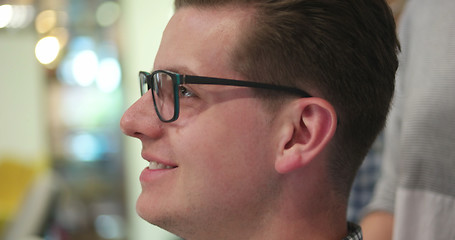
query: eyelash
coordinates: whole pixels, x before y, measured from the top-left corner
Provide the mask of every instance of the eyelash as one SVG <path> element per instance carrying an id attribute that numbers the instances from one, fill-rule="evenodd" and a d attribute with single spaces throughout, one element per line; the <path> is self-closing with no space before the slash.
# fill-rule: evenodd
<path id="1" fill-rule="evenodd" d="M 180 87 L 179 85 L 179 95 L 182 97 L 195 97 L 196 95 L 195 93 L 191 91 L 186 87 L 181 85 Z"/>

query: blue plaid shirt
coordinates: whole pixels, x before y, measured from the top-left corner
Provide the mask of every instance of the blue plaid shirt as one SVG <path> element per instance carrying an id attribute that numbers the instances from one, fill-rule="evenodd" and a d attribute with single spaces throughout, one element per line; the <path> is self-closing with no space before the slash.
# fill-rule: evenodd
<path id="1" fill-rule="evenodd" d="M 356 223 L 360 222 L 362 216 L 362 212 L 365 206 L 369 203 L 372 198 L 375 186 L 380 174 L 383 151 L 383 138 L 382 133 L 375 142 L 372 147 L 372 148 L 364 160 L 358 171 L 355 179 L 353 183 L 348 204 L 347 219 L 352 222 Z"/>
<path id="2" fill-rule="evenodd" d="M 357 225 L 353 223 L 349 222 L 348 223 L 348 236 L 342 239 L 345 240 L 363 240 L 363 238 L 360 226 Z"/>

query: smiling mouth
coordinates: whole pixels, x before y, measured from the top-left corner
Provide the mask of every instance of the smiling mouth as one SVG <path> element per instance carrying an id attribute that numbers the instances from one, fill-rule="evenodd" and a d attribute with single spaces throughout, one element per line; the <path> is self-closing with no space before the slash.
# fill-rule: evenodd
<path id="1" fill-rule="evenodd" d="M 150 170 L 167 169 L 172 169 L 177 167 L 178 166 L 173 166 L 167 165 L 160 163 L 152 161 L 151 160 L 148 167 Z"/>

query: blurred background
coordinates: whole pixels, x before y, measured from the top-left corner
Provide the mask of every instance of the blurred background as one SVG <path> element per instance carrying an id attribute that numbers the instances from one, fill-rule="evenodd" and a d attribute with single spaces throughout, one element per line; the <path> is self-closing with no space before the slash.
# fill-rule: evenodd
<path id="1" fill-rule="evenodd" d="M 74 239 L 171 240 L 176 237 L 147 223 L 136 215 L 135 203 L 140 191 L 139 174 L 147 164 L 140 156 L 140 141 L 122 135 L 118 125 L 122 114 L 140 95 L 137 76 L 139 70 L 151 70 L 164 27 L 173 13 L 173 0 L 152 1 L 148 0 L 0 0 L 0 239 L 9 240 L 39 239 L 60 240 Z M 348 219 L 357 223 L 362 208 L 368 203 L 379 174 L 383 138 L 379 138 L 360 169 L 352 189 L 348 212 Z M 404 0 L 391 1 L 396 17 L 400 13 Z"/>
<path id="2" fill-rule="evenodd" d="M 172 235 L 154 227 L 139 218 L 135 211 L 135 202 L 140 191 L 138 175 L 147 164 L 140 158 L 140 142 L 123 136 L 119 128 L 119 121 L 124 110 L 140 97 L 137 76 L 138 70 L 151 70 L 162 32 L 173 11 L 172 0 L 151 1 L 145 0 L 0 0 L 0 239 L 18 240 L 33 236 L 47 239 L 177 239 Z"/>

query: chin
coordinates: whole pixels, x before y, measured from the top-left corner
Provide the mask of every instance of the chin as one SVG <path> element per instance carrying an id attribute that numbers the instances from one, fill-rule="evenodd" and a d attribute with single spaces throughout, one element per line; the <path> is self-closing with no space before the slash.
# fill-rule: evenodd
<path id="1" fill-rule="evenodd" d="M 136 205 L 136 211 L 139 216 L 145 220 L 153 224 L 153 219 L 157 218 L 157 215 L 159 215 L 159 211 L 154 204 L 155 201 L 145 196 L 144 197 L 144 193 L 141 193 L 137 200 Z"/>
<path id="2" fill-rule="evenodd" d="M 163 206 L 159 206 L 154 199 L 147 197 L 142 192 L 136 203 L 136 211 L 139 216 L 146 221 L 161 228 L 166 229 L 170 226 L 173 221 L 172 220 L 170 212 L 165 210 L 167 208 Z"/>

